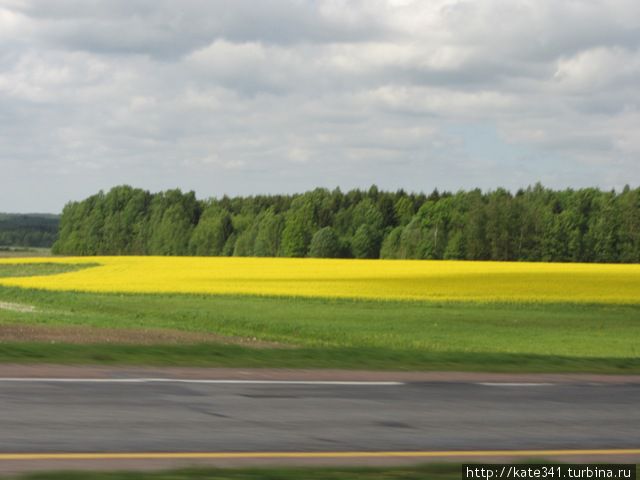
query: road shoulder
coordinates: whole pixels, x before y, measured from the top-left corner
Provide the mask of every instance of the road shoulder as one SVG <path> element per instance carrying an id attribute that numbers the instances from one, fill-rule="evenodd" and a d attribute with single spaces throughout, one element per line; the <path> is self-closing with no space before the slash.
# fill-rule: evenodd
<path id="1" fill-rule="evenodd" d="M 107 379 L 152 378 L 190 380 L 250 380 L 283 381 L 390 382 L 485 383 L 531 383 L 576 384 L 594 383 L 605 384 L 640 384 L 640 375 L 629 375 L 574 373 L 510 373 L 435 371 L 422 372 L 410 371 L 375 371 L 324 369 L 220 368 L 190 367 L 104 366 L 56 365 L 50 364 L 1 364 L 0 369 L 0 378 L 67 379 Z"/>

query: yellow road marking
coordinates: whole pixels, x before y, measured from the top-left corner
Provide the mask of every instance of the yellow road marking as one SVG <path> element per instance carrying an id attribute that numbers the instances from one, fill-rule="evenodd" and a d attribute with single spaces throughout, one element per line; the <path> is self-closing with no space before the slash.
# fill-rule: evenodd
<path id="1" fill-rule="evenodd" d="M 368 452 L 357 451 L 353 452 L 147 452 L 85 453 L 0 453 L 0 460 L 93 460 L 182 459 L 299 459 L 340 458 L 384 458 L 397 457 L 418 458 L 441 457 L 494 457 L 555 456 L 574 455 L 578 456 L 605 455 L 640 455 L 640 449 L 576 449 L 572 450 L 498 450 L 476 451 L 402 451 Z"/>

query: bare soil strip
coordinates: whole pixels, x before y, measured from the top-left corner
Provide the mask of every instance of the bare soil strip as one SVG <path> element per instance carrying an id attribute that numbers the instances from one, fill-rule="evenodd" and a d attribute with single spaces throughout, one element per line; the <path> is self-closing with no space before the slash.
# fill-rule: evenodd
<path id="1" fill-rule="evenodd" d="M 215 334 L 158 329 L 126 329 L 100 328 L 81 326 L 53 326 L 30 324 L 0 324 L 0 343 L 31 342 L 82 344 L 133 344 L 137 345 L 215 343 L 231 344 L 259 348 L 285 348 L 284 345 L 273 342 L 260 341 L 252 338 L 234 337 Z M 25 305 L 0 303 L 0 309 L 10 306 L 14 308 L 29 308 Z"/>
<path id="2" fill-rule="evenodd" d="M 34 365 L 0 364 L 0 378 L 67 378 L 71 379 L 94 378 L 98 379 L 121 378 L 165 378 L 180 379 L 298 381 L 408 382 L 481 383 L 518 383 L 583 384 L 587 383 L 610 384 L 640 384 L 640 375 L 572 374 L 527 374 L 464 372 L 422 372 L 380 371 L 268 369 L 218 368 L 194 367 L 147 367 L 75 366 L 42 364 Z"/>

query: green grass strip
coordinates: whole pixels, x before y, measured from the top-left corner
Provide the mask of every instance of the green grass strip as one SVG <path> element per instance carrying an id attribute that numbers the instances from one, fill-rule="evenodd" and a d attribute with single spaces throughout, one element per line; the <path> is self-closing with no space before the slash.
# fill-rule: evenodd
<path id="1" fill-rule="evenodd" d="M 47 292 L 0 287 L 0 302 L 30 307 L 31 312 L 25 313 L 8 308 L 0 309 L 0 323 L 140 329 L 157 328 L 255 338 L 303 347 L 326 348 L 378 348 L 388 351 L 420 352 L 548 355 L 552 356 L 632 359 L 640 357 L 640 307 L 634 306 L 484 304 L 411 302 L 389 302 L 315 299 L 193 295 L 127 295 L 57 292 Z"/>
<path id="2" fill-rule="evenodd" d="M 41 363 L 175 366 L 266 368 L 347 369 L 366 370 L 426 371 L 529 372 L 581 372 L 617 374 L 640 374 L 640 358 L 601 358 L 499 353 L 431 352 L 374 348 L 335 348 L 259 349 L 216 344 L 182 345 L 81 345 L 38 343 L 0 343 L 0 363 Z"/>
<path id="3" fill-rule="evenodd" d="M 52 275 L 76 271 L 99 265 L 95 263 L 73 264 L 51 263 L 43 262 L 42 263 L 6 264 L 0 264 L 0 278 L 5 277 L 24 277 L 35 276 Z"/>
<path id="4" fill-rule="evenodd" d="M 220 344 L 163 346 L 113 345 L 72 345 L 13 343 L 0 343 L 0 362 L 110 363 L 123 364 L 306 368 L 343 368 L 397 370 L 446 370 L 524 372 L 585 372 L 640 373 L 640 306 L 545 304 L 487 304 L 314 299 L 199 295 L 111 294 L 52 292 L 0 287 L 0 324 L 27 325 L 54 327 L 76 326 L 125 329 L 164 329 L 251 338 L 285 344 L 294 348 L 259 349 Z"/>
<path id="5" fill-rule="evenodd" d="M 287 468 L 218 469 L 214 468 L 176 470 L 163 472 L 67 472 L 35 473 L 27 476 L 13 477 L 23 480 L 84 480 L 88 479 L 97 480 L 271 480 L 455 480 L 459 480 L 461 473 L 461 464 L 432 464 L 423 466 L 403 467 L 369 468 Z"/>

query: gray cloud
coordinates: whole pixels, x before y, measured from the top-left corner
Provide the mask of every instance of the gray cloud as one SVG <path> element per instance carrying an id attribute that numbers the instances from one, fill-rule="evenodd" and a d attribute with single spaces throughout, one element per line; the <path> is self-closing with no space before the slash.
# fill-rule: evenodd
<path id="1" fill-rule="evenodd" d="M 376 183 L 381 187 L 423 190 L 505 186 L 513 189 L 540 180 L 554 187 L 597 185 L 607 188 L 640 183 L 638 124 L 640 97 L 640 4 L 635 0 L 557 2 L 550 0 L 423 1 L 399 0 L 181 1 L 58 1 L 0 0 L 0 166 L 4 172 L 0 200 L 0 211 L 58 211 L 65 202 L 123 182 L 153 189 L 176 187 L 198 190 L 199 196 L 299 191 L 318 186 L 351 188 Z"/>
<path id="2" fill-rule="evenodd" d="M 46 0 L 37 0 L 22 5 L 18 11 L 38 21 L 40 27 L 37 35 L 43 43 L 102 54 L 145 54 L 162 58 L 182 55 L 219 39 L 240 43 L 257 42 L 268 44 L 291 45 L 302 43 L 325 43 L 358 41 L 381 33 L 382 27 L 373 15 L 364 22 L 349 19 L 315 1 L 291 1 L 269 0 L 257 2 L 250 0 L 189 0 L 182 2 L 167 0 L 142 0 L 133 2 L 126 0 L 101 1 L 63 0 L 53 3 Z"/>

